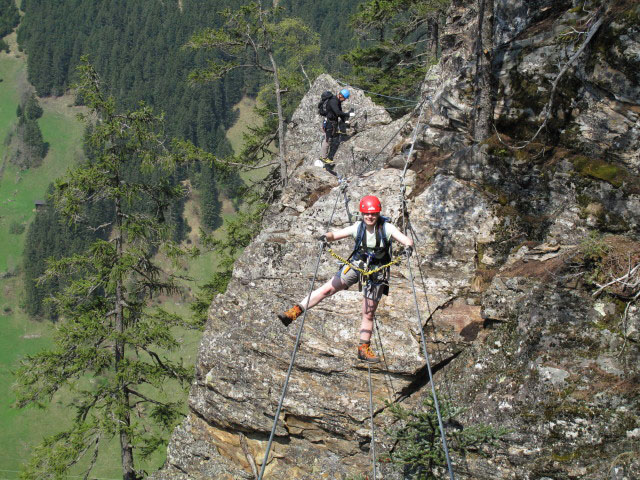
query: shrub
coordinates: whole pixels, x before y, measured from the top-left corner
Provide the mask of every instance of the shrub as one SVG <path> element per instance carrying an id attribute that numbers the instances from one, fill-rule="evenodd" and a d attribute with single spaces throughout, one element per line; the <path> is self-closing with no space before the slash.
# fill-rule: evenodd
<path id="1" fill-rule="evenodd" d="M 409 411 L 399 404 L 389 404 L 389 410 L 399 423 L 399 428 L 389 432 L 395 441 L 395 446 L 392 451 L 384 456 L 386 460 L 403 467 L 405 476 L 414 480 L 430 480 L 438 478 L 443 468 L 447 467 L 437 415 L 433 403 L 433 399 L 430 398 L 424 402 L 425 409 L 420 411 Z M 449 451 L 464 454 L 470 451 L 484 456 L 482 447 L 491 445 L 495 446 L 498 440 L 508 433 L 507 428 L 481 424 L 476 424 L 463 427 L 455 418 L 461 413 L 463 409 L 453 409 L 448 401 L 439 400 L 440 411 L 444 425 L 448 425 L 452 428 L 445 428 Z"/>
<path id="2" fill-rule="evenodd" d="M 23 233 L 24 233 L 25 229 L 26 228 L 24 224 L 17 221 L 14 221 L 10 224 L 9 229 L 9 233 L 12 234 L 19 235 Z"/>

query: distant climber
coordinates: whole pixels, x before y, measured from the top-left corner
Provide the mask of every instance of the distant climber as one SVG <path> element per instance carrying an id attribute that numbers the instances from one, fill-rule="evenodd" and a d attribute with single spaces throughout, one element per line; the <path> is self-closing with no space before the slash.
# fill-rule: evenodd
<path id="1" fill-rule="evenodd" d="M 341 134 L 346 132 L 346 127 L 349 126 L 349 119 L 354 115 L 353 111 L 347 112 L 342 112 L 342 103 L 350 97 L 350 91 L 344 88 L 336 96 L 329 92 L 324 92 L 318 105 L 318 113 L 325 118 L 322 125 L 324 136 L 322 143 L 320 160 L 328 170 L 332 169 L 334 166 L 333 158 L 339 146 L 341 138 Z"/>
<path id="2" fill-rule="evenodd" d="M 406 255 L 412 255 L 413 241 L 380 215 L 381 203 L 377 197 L 368 195 L 361 199 L 359 209 L 364 219 L 339 231 L 323 233 L 320 240 L 324 242 L 331 242 L 351 236 L 357 241 L 349 261 L 359 268 L 372 270 L 391 262 L 391 238 L 405 246 Z M 380 360 L 371 349 L 370 343 L 373 327 L 373 318 L 379 302 L 383 295 L 388 293 L 389 268 L 385 268 L 363 280 L 361 273 L 344 264 L 333 278 L 311 293 L 307 304 L 307 297 L 277 317 L 287 326 L 302 314 L 305 308 L 311 308 L 323 300 L 364 280 L 362 318 L 359 334 L 360 343 L 357 354 L 359 359 L 371 363 L 376 363 Z"/>

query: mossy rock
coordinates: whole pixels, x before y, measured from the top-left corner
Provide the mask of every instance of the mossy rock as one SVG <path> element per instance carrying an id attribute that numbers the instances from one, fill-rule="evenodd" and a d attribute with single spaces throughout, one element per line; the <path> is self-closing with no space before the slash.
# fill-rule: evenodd
<path id="1" fill-rule="evenodd" d="M 591 158 L 584 156 L 573 156 L 570 160 L 577 172 L 581 175 L 596 179 L 605 181 L 618 188 L 622 186 L 629 176 L 628 172 L 623 168 L 604 161 L 599 159 Z"/>
<path id="2" fill-rule="evenodd" d="M 619 22 L 626 26 L 631 26 L 640 24 L 640 6 L 637 2 L 637 0 L 619 0 L 611 9 L 611 13 L 616 22 Z"/>

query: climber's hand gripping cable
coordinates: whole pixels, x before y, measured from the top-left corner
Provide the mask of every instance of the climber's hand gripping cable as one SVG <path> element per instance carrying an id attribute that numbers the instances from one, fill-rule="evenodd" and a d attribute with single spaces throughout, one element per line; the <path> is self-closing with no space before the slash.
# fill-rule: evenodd
<path id="1" fill-rule="evenodd" d="M 326 232 L 322 234 L 317 235 L 316 239 L 320 242 L 321 242 L 323 249 L 328 246 L 329 241 L 328 241 Z"/>

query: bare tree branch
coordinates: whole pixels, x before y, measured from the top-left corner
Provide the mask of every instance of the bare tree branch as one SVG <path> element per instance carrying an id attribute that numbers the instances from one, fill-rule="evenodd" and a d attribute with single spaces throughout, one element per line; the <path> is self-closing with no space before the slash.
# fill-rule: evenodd
<path id="1" fill-rule="evenodd" d="M 550 116 L 555 95 L 559 81 L 573 63 L 579 58 L 598 30 L 604 21 L 604 17 L 602 15 L 591 27 L 585 40 L 580 47 L 562 68 L 552 83 L 552 88 L 549 99 L 541 113 L 544 113 L 544 120 L 535 133 L 532 138 L 525 142 L 524 144 L 517 147 L 508 147 L 516 150 L 523 149 L 536 139 L 539 134 L 545 127 L 550 117 Z"/>

